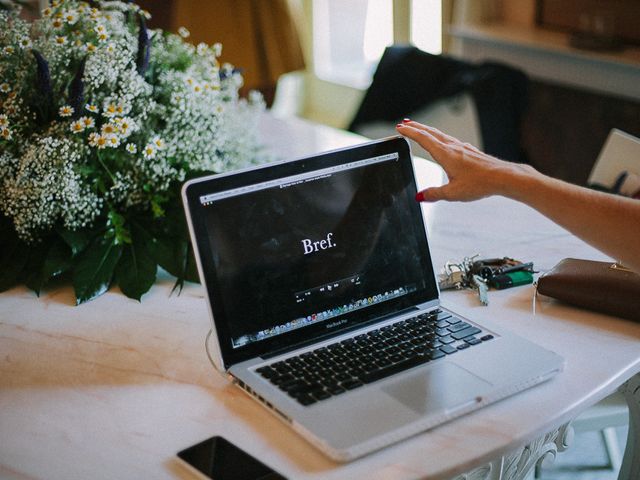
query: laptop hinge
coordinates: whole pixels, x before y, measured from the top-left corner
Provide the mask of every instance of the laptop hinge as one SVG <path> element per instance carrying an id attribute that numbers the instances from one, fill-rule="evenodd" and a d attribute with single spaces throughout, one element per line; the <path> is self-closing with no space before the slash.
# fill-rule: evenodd
<path id="1" fill-rule="evenodd" d="M 440 303 L 439 299 L 435 299 L 428 302 L 423 303 L 419 304 L 416 305 L 416 308 L 422 311 L 427 310 L 431 310 L 439 307 Z"/>
<path id="2" fill-rule="evenodd" d="M 375 323 L 380 323 L 395 317 L 421 309 L 422 305 L 418 306 L 414 306 L 379 317 L 377 317 L 369 321 L 361 323 L 351 328 L 334 332 L 305 341 L 299 342 L 289 346 L 263 354 L 259 358 L 267 359 L 291 352 L 307 346 L 312 345 L 325 340 L 342 335 L 351 331 L 357 330 Z M 438 305 L 429 305 L 433 307 Z"/>

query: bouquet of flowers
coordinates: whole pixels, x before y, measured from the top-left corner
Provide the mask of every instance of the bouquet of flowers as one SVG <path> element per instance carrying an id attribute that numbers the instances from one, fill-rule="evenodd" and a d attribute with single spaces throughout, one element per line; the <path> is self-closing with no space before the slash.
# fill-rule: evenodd
<path id="1" fill-rule="evenodd" d="M 181 288 L 184 280 L 198 281 L 182 210 L 179 188 L 190 177 L 233 169 L 261 160 L 256 121 L 265 104 L 257 93 L 244 100 L 238 96 L 243 77 L 232 65 L 219 63 L 220 44 L 194 46 L 184 40 L 189 32 L 181 28 L 178 35 L 145 27 L 150 15 L 131 2 L 109 1 L 87 3 L 75 0 L 54 0 L 32 24 L 19 19 L 18 10 L 0 11 L 0 269 L 0 292 L 21 283 L 38 293 L 51 280 L 62 276 L 71 277 L 78 305 L 103 294 L 115 281 L 125 295 L 139 300 L 155 281 L 158 265 L 177 277 L 176 286 Z"/>

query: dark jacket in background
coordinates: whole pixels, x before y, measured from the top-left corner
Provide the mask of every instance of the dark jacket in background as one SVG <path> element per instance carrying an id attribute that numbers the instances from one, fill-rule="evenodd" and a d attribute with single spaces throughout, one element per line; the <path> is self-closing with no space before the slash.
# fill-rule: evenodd
<path id="1" fill-rule="evenodd" d="M 490 154 L 506 160 L 522 162 L 527 161 L 521 149 L 520 132 L 521 119 L 527 106 L 528 77 L 522 72 L 502 64 L 488 62 L 473 64 L 442 55 L 431 55 L 412 46 L 393 46 L 386 49 L 378 65 L 371 84 L 356 115 L 348 129 L 356 132 L 360 126 L 373 121 L 384 121 L 397 122 L 438 100 L 466 92 L 474 99 L 478 115 L 484 150 Z"/>

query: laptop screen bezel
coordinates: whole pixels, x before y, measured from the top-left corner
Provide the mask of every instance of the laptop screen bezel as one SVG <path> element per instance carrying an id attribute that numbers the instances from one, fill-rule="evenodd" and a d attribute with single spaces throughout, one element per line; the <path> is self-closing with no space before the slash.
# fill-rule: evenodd
<path id="1" fill-rule="evenodd" d="M 425 288 L 387 302 L 383 305 L 371 305 L 366 309 L 367 313 L 360 321 L 347 322 L 344 326 L 327 331 L 321 325 L 309 326 L 233 349 L 228 323 L 218 293 L 214 261 L 210 250 L 203 206 L 200 200 L 201 196 L 323 169 L 350 162 L 354 159 L 370 158 L 398 152 L 400 165 L 411 178 L 408 193 L 413 197 L 417 190 L 409 143 L 402 137 L 391 137 L 380 140 L 289 161 L 262 165 L 257 167 L 191 180 L 183 187 L 183 199 L 199 268 L 201 281 L 206 290 L 210 309 L 218 340 L 218 346 L 224 368 L 228 369 L 233 365 L 252 358 L 269 355 L 274 352 L 304 344 L 311 337 L 316 341 L 322 338 L 330 338 L 375 322 L 394 311 L 410 308 L 416 305 L 437 301 L 438 291 L 420 205 L 416 202 L 409 202 L 413 221 L 417 222 L 416 229 L 422 237 L 418 240 L 424 245 L 424 252 L 422 269 L 429 284 L 434 286 L 430 296 Z"/>

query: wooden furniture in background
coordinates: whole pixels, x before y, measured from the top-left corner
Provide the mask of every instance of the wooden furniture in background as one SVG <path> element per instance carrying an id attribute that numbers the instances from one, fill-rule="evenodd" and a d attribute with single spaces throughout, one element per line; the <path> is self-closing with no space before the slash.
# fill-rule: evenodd
<path id="1" fill-rule="evenodd" d="M 559 85 L 548 82 L 534 80 L 530 85 L 529 97 L 529 107 L 522 121 L 523 147 L 529 158 L 529 163 L 544 173 L 580 185 L 586 185 L 587 178 L 608 135 L 612 128 L 617 128 L 633 135 L 640 136 L 640 100 L 632 100 Z"/>
<path id="2" fill-rule="evenodd" d="M 636 0 L 536 0 L 536 22 L 540 27 L 572 32 L 588 32 L 596 35 L 601 34 L 610 35 L 621 39 L 623 43 L 640 44 L 640 3 Z"/>
<path id="3" fill-rule="evenodd" d="M 640 47 L 630 47 L 621 52 L 588 52 L 570 47 L 568 34 L 524 25 L 496 23 L 451 28 L 450 34 L 460 42 L 460 57 L 471 62 L 499 61 L 522 70 L 530 76 L 529 108 L 523 119 L 523 147 L 528 153 L 529 163 L 549 175 L 583 185 L 611 128 L 618 128 L 636 136 L 640 134 Z"/>
<path id="4" fill-rule="evenodd" d="M 272 104 L 278 79 L 282 74 L 303 69 L 305 64 L 297 31 L 292 19 L 287 0 L 271 0 L 267 2 L 260 0 L 143 0 L 138 3 L 152 14 L 151 26 L 177 32 L 180 27 L 186 27 L 190 32 L 189 41 L 196 45 L 201 42 L 209 44 L 221 43 L 223 47 L 221 61 L 228 62 L 241 69 L 244 80 L 244 87 L 241 93 L 246 94 L 251 88 L 262 92 L 268 105 Z"/>

